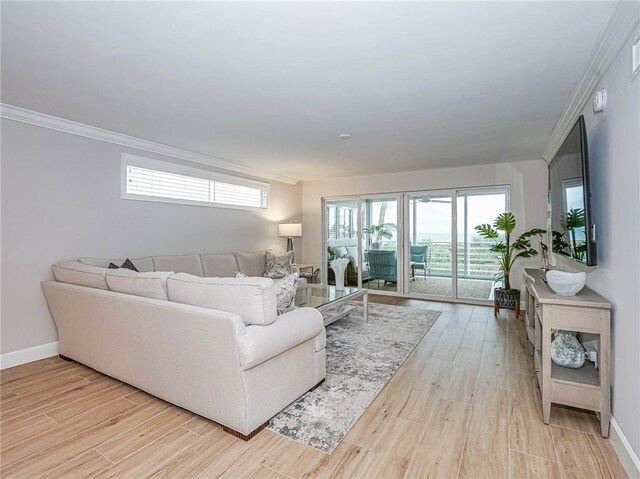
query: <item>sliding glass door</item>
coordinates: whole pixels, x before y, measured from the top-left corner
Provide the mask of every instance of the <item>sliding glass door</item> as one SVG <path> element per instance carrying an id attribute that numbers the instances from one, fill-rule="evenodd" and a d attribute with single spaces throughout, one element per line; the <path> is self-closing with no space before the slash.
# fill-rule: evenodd
<path id="1" fill-rule="evenodd" d="M 334 271 L 328 266 L 333 259 L 345 257 L 352 258 L 345 273 L 345 284 L 351 286 L 358 286 L 359 259 L 360 255 L 359 250 L 359 223 L 358 210 L 359 200 L 351 198 L 325 201 L 325 225 L 324 230 L 325 238 L 324 265 L 327 284 L 335 284 Z"/>
<path id="2" fill-rule="evenodd" d="M 397 195 L 392 196 L 385 196 L 367 197 L 362 199 L 363 239 L 363 248 L 362 261 L 364 265 L 362 277 L 362 286 L 374 290 L 393 292 L 401 292 L 400 284 L 402 255 L 399 251 L 401 232 L 399 217 L 399 199 Z"/>
<path id="3" fill-rule="evenodd" d="M 408 249 L 405 262 L 407 266 L 407 293 L 412 294 L 453 298 L 453 258 L 452 237 L 453 193 L 421 193 L 408 195 L 405 204 L 408 208 L 408 225 L 409 233 Z"/>
<path id="4" fill-rule="evenodd" d="M 475 226 L 486 223 L 491 224 L 499 214 L 508 210 L 508 200 L 507 189 L 503 188 L 471 190 L 462 190 L 457 192 L 457 274 L 458 298 L 464 299 L 487 300 L 491 298 L 494 282 L 499 272 L 499 265 L 494 254 L 489 249 L 493 242 L 480 237 L 475 230 Z"/>
<path id="5" fill-rule="evenodd" d="M 425 298 L 479 301 L 490 301 L 499 266 L 496 257 L 489 249 L 492 243 L 479 237 L 474 226 L 485 223 L 492 223 L 499 214 L 508 210 L 508 187 L 443 190 L 356 197 L 324 200 L 325 232 L 325 280 L 330 284 L 336 283 L 328 263 L 335 257 L 344 257 L 351 259 L 345 277 L 346 284 L 386 293 L 398 293 Z"/>

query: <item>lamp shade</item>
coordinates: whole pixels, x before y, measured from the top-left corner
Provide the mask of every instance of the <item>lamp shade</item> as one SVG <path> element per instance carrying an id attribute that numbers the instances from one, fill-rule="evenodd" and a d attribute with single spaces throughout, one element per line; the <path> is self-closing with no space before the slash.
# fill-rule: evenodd
<path id="1" fill-rule="evenodd" d="M 279 224 L 279 237 L 302 237 L 302 225 L 299 223 L 286 223 L 284 224 Z"/>

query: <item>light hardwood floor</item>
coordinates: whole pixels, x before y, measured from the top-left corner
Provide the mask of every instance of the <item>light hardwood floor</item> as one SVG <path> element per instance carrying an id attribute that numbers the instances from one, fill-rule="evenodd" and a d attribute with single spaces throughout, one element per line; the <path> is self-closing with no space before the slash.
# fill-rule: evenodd
<path id="1" fill-rule="evenodd" d="M 1 372 L 1 478 L 37 478 L 41 477 L 158 478 L 218 477 L 235 478 L 428 478 L 530 478 L 548 477 L 567 478 L 626 477 L 609 441 L 598 436 L 599 424 L 594 413 L 567 408 L 553 407 L 550 427 L 542 423 L 539 392 L 528 353 L 523 322 L 504 309 L 496 320 L 491 308 L 372 296 L 370 301 L 443 311 L 440 318 L 334 452 L 329 455 L 266 430 L 247 443 L 223 432 L 220 426 L 76 363 L 68 363 L 54 357 Z"/>

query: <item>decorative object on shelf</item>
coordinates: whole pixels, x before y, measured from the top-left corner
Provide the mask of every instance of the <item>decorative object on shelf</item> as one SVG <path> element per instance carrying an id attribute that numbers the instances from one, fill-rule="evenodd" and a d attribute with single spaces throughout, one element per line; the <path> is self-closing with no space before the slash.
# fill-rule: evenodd
<path id="1" fill-rule="evenodd" d="M 522 234 L 512 243 L 510 234 L 516 229 L 516 219 L 512 212 L 500 213 L 494 221 L 493 226 L 488 224 L 479 225 L 474 228 L 482 238 L 492 240 L 494 244 L 490 247 L 490 251 L 497 253 L 501 271 L 497 279 L 502 279 L 503 287 L 494 289 L 494 314 L 498 315 L 499 307 L 514 308 L 517 317 L 520 310 L 520 289 L 510 287 L 510 273 L 513 265 L 518 258 L 527 258 L 535 256 L 539 253 L 531 246 L 530 237 L 545 234 L 546 230 L 539 228 L 532 229 Z"/>
<path id="2" fill-rule="evenodd" d="M 556 294 L 563 296 L 573 296 L 582 290 L 586 282 L 586 272 L 573 273 L 563 272 L 564 271 L 551 270 L 546 273 L 546 279 L 549 286 Z"/>
<path id="3" fill-rule="evenodd" d="M 581 368 L 585 361 L 585 350 L 581 343 L 577 340 L 577 333 L 572 331 L 558 330 L 555 334 L 555 338 L 552 342 L 550 348 L 552 361 L 559 366 L 576 369 Z"/>
<path id="4" fill-rule="evenodd" d="M 287 223 L 283 224 L 279 224 L 279 237 L 287 237 L 287 251 L 294 251 L 293 237 L 302 237 L 302 225 L 299 223 Z"/>
<path id="5" fill-rule="evenodd" d="M 348 265 L 350 260 L 346 258 L 338 258 L 331 261 L 330 266 L 334 272 L 335 278 L 335 287 L 336 291 L 341 291 L 345 289 L 344 274 Z"/>
<path id="6" fill-rule="evenodd" d="M 540 268 L 543 272 L 549 270 L 549 249 L 548 245 L 544 241 L 544 236 L 542 235 L 547 235 L 549 232 L 541 230 L 538 234 L 540 251 L 541 261 L 541 266 Z"/>
<path id="7" fill-rule="evenodd" d="M 374 250 L 379 250 L 381 247 L 381 239 L 391 239 L 393 234 L 391 233 L 398 227 L 392 223 L 382 223 L 377 225 L 373 225 L 367 228 L 363 228 L 363 232 L 372 236 L 371 249 Z"/>

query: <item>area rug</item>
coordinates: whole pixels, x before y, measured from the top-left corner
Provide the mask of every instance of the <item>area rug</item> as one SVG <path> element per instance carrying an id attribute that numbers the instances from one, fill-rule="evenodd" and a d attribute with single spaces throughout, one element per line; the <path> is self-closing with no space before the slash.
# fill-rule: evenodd
<path id="1" fill-rule="evenodd" d="M 328 453 L 334 449 L 368 407 L 438 318 L 441 312 L 415 308 L 375 304 L 369 304 L 369 321 L 365 323 L 363 319 L 362 303 L 352 302 L 356 309 L 347 317 L 327 326 L 327 376 L 324 384 L 313 391 L 305 394 L 274 417 L 268 426 L 270 430 Z"/>

